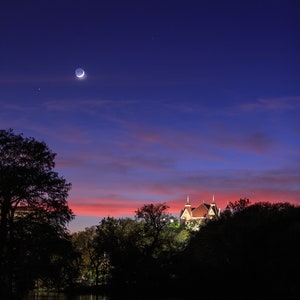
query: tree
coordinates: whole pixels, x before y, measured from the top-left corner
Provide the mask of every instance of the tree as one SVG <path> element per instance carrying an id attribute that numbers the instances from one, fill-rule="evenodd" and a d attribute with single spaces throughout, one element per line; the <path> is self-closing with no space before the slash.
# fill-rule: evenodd
<path id="1" fill-rule="evenodd" d="M 248 207 L 251 203 L 249 199 L 245 198 L 240 198 L 239 200 L 232 202 L 230 201 L 228 204 L 228 209 L 233 213 L 239 212 L 243 210 Z"/>
<path id="2" fill-rule="evenodd" d="M 82 274 L 86 274 L 84 278 L 93 280 L 85 282 L 92 286 L 91 290 L 105 291 L 110 293 L 115 297 L 120 291 L 123 297 L 128 292 L 131 296 L 135 293 L 145 292 L 150 293 L 162 288 L 167 292 L 174 281 L 173 276 L 175 273 L 174 257 L 186 247 L 189 235 L 187 231 L 181 228 L 177 219 L 166 213 L 167 206 L 165 204 L 151 205 L 142 206 L 139 210 L 140 219 L 106 217 L 102 219 L 96 229 L 91 228 L 79 233 L 73 234 L 73 241 L 77 249 L 82 253 L 83 263 Z M 157 238 L 155 244 L 152 243 Z"/>
<path id="3" fill-rule="evenodd" d="M 121 218 L 117 219 L 112 217 L 108 217 L 102 219 L 96 230 L 97 234 L 94 241 L 95 248 L 99 258 L 109 263 L 104 264 L 106 269 L 102 268 L 102 277 L 104 274 L 105 281 L 115 287 L 121 287 L 126 288 L 136 281 L 136 274 L 139 274 L 138 269 L 144 265 L 141 262 L 142 257 L 140 248 L 141 230 L 141 225 L 134 220 L 129 218 Z"/>
<path id="4" fill-rule="evenodd" d="M 170 274 L 171 266 L 173 255 L 182 249 L 183 241 L 183 236 L 179 236 L 180 227 L 175 225 L 176 221 L 173 217 L 170 217 L 165 213 L 166 205 L 147 205 L 142 207 L 140 211 L 147 219 L 149 223 L 128 218 L 119 219 L 108 217 L 102 219 L 96 230 L 97 234 L 94 241 L 95 248 L 99 258 L 106 257 L 110 262 L 108 273 L 103 268 L 99 271 L 108 278 L 107 282 L 113 294 L 117 294 L 120 290 L 123 297 L 126 292 L 139 294 L 142 290 L 148 293 L 152 291 L 157 291 L 158 287 L 165 286 Z M 154 236 L 156 236 L 159 227 L 159 234 L 155 243 L 155 248 L 150 248 L 153 246 Z"/>
<path id="5" fill-rule="evenodd" d="M 7 298 L 23 289 L 29 288 L 29 283 L 38 278 L 27 278 L 28 285 L 24 286 L 18 285 L 17 277 L 24 276 L 19 271 L 26 269 L 19 256 L 30 253 L 32 249 L 24 249 L 25 252 L 19 253 L 18 248 L 26 244 L 24 238 L 38 239 L 41 236 L 31 236 L 30 232 L 37 232 L 41 235 L 45 234 L 43 231 L 35 230 L 45 224 L 47 228 L 55 231 L 57 238 L 62 238 L 66 237 L 67 229 L 66 225 L 75 217 L 67 204 L 68 193 L 72 185 L 54 171 L 55 163 L 54 161 L 56 154 L 52 152 L 44 142 L 38 141 L 32 137 L 23 137 L 23 134 L 15 134 L 11 128 L 7 130 L 0 130 L 0 242 L 0 279 L 2 283 L 0 289 L 0 295 Z M 23 223 L 23 227 L 19 226 Z"/>
<path id="6" fill-rule="evenodd" d="M 164 228 L 165 228 L 169 225 L 170 215 L 166 212 L 169 207 L 164 203 L 160 203 L 156 204 L 146 204 L 140 208 L 135 212 L 137 221 L 138 219 L 144 222 L 145 235 L 147 239 L 147 244 L 146 251 L 147 255 L 152 256 L 159 245 L 159 238 Z"/>
<path id="7" fill-rule="evenodd" d="M 80 279 L 81 286 L 97 287 L 106 284 L 110 275 L 109 272 L 109 260 L 105 253 L 100 253 L 97 250 L 96 236 L 97 238 L 96 225 L 91 227 L 87 228 L 83 231 L 77 232 L 72 235 L 73 244 L 76 250 L 81 253 Z"/>

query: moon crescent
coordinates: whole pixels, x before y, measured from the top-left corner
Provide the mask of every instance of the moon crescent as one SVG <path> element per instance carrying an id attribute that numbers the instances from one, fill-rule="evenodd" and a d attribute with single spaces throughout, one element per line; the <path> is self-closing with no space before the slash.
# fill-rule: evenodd
<path id="1" fill-rule="evenodd" d="M 85 75 L 85 71 L 83 69 L 79 68 L 78 69 L 77 68 L 75 72 L 76 76 L 76 77 L 81 78 L 83 78 Z"/>

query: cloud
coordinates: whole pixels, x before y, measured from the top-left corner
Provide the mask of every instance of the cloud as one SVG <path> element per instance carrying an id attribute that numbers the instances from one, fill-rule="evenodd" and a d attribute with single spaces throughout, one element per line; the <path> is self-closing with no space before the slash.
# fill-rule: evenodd
<path id="1" fill-rule="evenodd" d="M 60 112 L 71 111 L 75 112 L 78 111 L 88 112 L 90 113 L 95 111 L 95 109 L 102 109 L 109 110 L 113 107 L 114 107 L 122 105 L 128 105 L 128 102 L 124 103 L 120 101 L 117 101 L 105 99 L 83 99 L 85 100 L 79 99 L 54 99 L 46 101 L 41 105 L 46 109 L 50 111 L 62 111 Z"/>
<path id="2" fill-rule="evenodd" d="M 252 107 L 246 105 L 242 112 L 233 107 L 226 109 L 234 111 L 230 116 L 225 110 L 223 115 L 220 109 L 214 114 L 207 114 L 200 108 L 195 114 L 187 109 L 182 114 L 174 115 L 175 109 L 170 109 L 156 102 L 148 102 L 141 109 L 138 105 L 144 101 L 117 101 L 95 98 L 88 100 L 79 99 L 59 101 L 55 99 L 42 102 L 22 104 L 6 102 L 0 118 L 3 125 L 13 124 L 25 134 L 44 141 L 58 154 L 56 158 L 56 170 L 72 184 L 69 200 L 70 206 L 77 215 L 104 216 L 134 216 L 134 210 L 146 203 L 166 202 L 170 207 L 169 211 L 177 216 L 184 205 L 188 193 L 194 206 L 203 201 L 210 202 L 214 193 L 218 206 L 224 208 L 227 202 L 247 197 L 252 201 L 288 201 L 292 203 L 299 202 L 299 173 L 295 166 L 299 158 L 296 138 L 285 138 L 291 134 L 291 125 L 282 126 L 277 117 L 272 121 L 266 113 L 263 118 L 245 118 L 245 112 L 292 110 L 291 105 L 296 109 L 299 99 L 282 98 L 271 106 L 271 98 L 267 101 L 258 100 Z"/>
<path id="3" fill-rule="evenodd" d="M 213 194 L 219 207 L 224 208 L 229 201 L 235 201 L 241 198 L 249 198 L 251 202 L 260 202 L 264 201 L 277 202 L 289 202 L 293 204 L 300 204 L 300 191 L 298 183 L 300 180 L 300 175 L 298 169 L 269 169 L 263 172 L 253 171 L 247 169 L 243 170 L 221 170 L 204 170 L 196 172 L 187 171 L 183 172 L 171 173 L 167 176 L 161 178 L 147 177 L 141 179 L 127 178 L 125 180 L 107 181 L 100 183 L 97 188 L 91 182 L 89 186 L 83 182 L 78 186 L 75 185 L 75 190 L 71 193 L 69 201 L 71 207 L 78 215 L 111 216 L 134 215 L 134 210 L 144 204 L 150 203 L 165 202 L 170 206 L 169 213 L 179 214 L 185 203 L 186 195 L 190 195 L 193 205 L 198 205 L 203 202 L 210 202 Z"/>
<path id="4" fill-rule="evenodd" d="M 240 109 L 243 111 L 248 112 L 255 112 L 276 111 L 284 111 L 289 110 L 300 109 L 300 96 L 295 96 L 297 97 L 293 97 L 271 98 L 260 98 L 257 100 L 258 101 L 245 103 L 240 105 Z"/>

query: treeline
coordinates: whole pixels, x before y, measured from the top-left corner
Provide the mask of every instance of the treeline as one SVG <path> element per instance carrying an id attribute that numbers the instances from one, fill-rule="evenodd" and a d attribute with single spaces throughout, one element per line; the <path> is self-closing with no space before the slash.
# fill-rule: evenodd
<path id="1" fill-rule="evenodd" d="M 34 288 L 63 291 L 69 294 L 96 293 L 109 296 L 113 299 L 151 299 L 151 296 L 171 297 L 183 299 L 201 299 L 276 299 L 280 297 L 285 300 L 299 299 L 300 291 L 300 257 L 300 207 L 286 203 L 278 203 L 274 204 L 263 202 L 252 204 L 244 199 L 229 204 L 230 210 L 224 211 L 219 219 L 208 221 L 202 225 L 198 231 L 194 231 L 190 228 L 180 226 L 177 219 L 168 214 L 166 204 L 147 204 L 138 209 L 134 219 L 106 217 L 97 225 L 69 235 L 59 236 L 45 226 L 41 231 L 35 231 L 29 236 L 20 236 L 17 246 L 22 249 L 14 258 L 13 263 L 16 273 L 12 276 L 23 280 L 27 288 L 21 286 L 24 291 Z"/>
<path id="2" fill-rule="evenodd" d="M 179 297 L 186 299 L 270 299 L 299 299 L 300 291 L 300 256 L 300 208 L 287 203 L 279 203 L 273 204 L 266 202 L 251 204 L 248 198 L 229 203 L 229 209 L 224 211 L 220 218 L 203 224 L 198 231 L 179 226 L 178 222 L 165 213 L 165 204 L 145 205 L 137 211 L 135 220 L 107 218 L 103 219 L 98 226 L 92 227 L 72 235 L 72 241 L 75 248 L 81 255 L 80 285 L 108 292 L 110 296 L 119 293 L 140 299 L 148 295 L 155 295 Z"/>
<path id="3" fill-rule="evenodd" d="M 23 299 L 31 291 L 37 289 L 64 291 L 70 295 L 83 292 L 104 294 L 117 299 L 151 299 L 151 295 L 188 299 L 274 299 L 280 297 L 285 300 L 300 299 L 300 207 L 287 203 L 279 203 L 273 204 L 265 202 L 251 204 L 247 198 L 230 203 L 218 219 L 208 221 L 200 226 L 180 226 L 179 221 L 168 213 L 168 206 L 164 203 L 146 204 L 136 210 L 133 218 L 115 218 L 109 217 L 101 219 L 98 224 L 81 232 L 70 234 L 67 229 L 67 224 L 75 217 L 67 203 L 67 197 L 72 185 L 54 171 L 55 154 L 42 142 L 16 134 L 11 130 L 0 130 L 0 299 Z"/>

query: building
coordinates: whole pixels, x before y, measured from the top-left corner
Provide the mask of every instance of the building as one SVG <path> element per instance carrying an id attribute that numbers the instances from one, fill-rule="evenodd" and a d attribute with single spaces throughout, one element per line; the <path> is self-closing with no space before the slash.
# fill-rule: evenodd
<path id="1" fill-rule="evenodd" d="M 205 203 L 201 203 L 198 207 L 193 207 L 191 206 L 189 196 L 187 196 L 187 198 L 185 206 L 183 210 L 181 211 L 180 216 L 180 224 L 183 225 L 188 225 L 189 223 L 201 225 L 202 224 L 206 221 L 209 220 L 220 217 L 221 211 L 217 206 L 214 199 L 214 195 L 210 204 Z"/>

